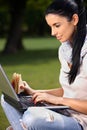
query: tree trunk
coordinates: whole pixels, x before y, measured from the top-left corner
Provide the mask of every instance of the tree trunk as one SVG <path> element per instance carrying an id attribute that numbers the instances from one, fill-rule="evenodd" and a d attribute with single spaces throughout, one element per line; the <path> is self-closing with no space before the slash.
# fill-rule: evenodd
<path id="1" fill-rule="evenodd" d="M 26 0 L 9 0 L 10 10 L 11 21 L 10 24 L 8 35 L 7 41 L 3 52 L 6 53 L 15 53 L 20 50 L 24 48 L 22 42 L 22 27 L 21 29 L 22 25 L 21 27 L 23 20 L 24 12 L 26 5 Z"/>

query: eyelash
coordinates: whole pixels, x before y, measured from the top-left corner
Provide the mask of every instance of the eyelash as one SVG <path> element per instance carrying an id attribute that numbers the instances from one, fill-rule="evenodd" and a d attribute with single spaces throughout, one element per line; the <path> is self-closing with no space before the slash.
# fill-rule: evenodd
<path id="1" fill-rule="evenodd" d="M 60 27 L 60 25 L 55 25 L 56 28 Z"/>

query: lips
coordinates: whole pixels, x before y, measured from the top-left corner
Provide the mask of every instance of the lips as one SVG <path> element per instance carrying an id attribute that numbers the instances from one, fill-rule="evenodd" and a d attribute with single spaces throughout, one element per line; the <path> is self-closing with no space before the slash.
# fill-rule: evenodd
<path id="1" fill-rule="evenodd" d="M 61 39 L 61 37 L 55 37 L 60 41 Z"/>

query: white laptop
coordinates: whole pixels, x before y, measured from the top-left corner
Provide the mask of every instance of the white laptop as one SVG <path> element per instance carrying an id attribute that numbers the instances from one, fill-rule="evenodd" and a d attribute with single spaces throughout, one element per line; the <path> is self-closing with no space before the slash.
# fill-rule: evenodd
<path id="1" fill-rule="evenodd" d="M 4 94 L 4 98 L 6 102 L 7 102 L 19 111 L 22 112 L 23 112 L 29 107 L 37 107 L 35 106 L 40 107 L 44 107 L 48 109 L 54 110 L 55 111 L 59 109 L 67 109 L 70 107 L 68 106 L 60 105 L 56 105 L 48 104 L 44 102 L 42 102 L 35 104 L 34 103 L 32 100 L 32 96 L 30 95 L 23 95 L 23 93 L 18 95 L 16 94 L 13 88 L 13 87 L 10 82 L 6 75 L 6 74 L 1 65 L 0 66 L 0 91 Z"/>

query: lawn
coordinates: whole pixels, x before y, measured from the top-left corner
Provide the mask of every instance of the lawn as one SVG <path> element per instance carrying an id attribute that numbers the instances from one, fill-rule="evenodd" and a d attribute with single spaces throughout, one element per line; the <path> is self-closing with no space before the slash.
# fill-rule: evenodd
<path id="1" fill-rule="evenodd" d="M 46 89 L 52 88 L 59 87 L 59 80 L 58 82 L 59 70 L 60 66 L 58 58 L 58 48 L 60 44 L 55 38 L 28 38 L 24 39 L 23 40 L 23 44 L 25 48 L 26 49 L 22 51 L 15 54 L 2 55 L 2 53 L 0 53 L 0 65 L 1 63 L 9 79 L 10 80 L 11 80 L 12 74 L 15 72 L 21 73 L 22 75 L 23 80 L 26 80 L 32 88 L 39 89 Z M 9 123 L 8 122 L 1 107 L 0 108 L 0 130 L 5 130 Z M 2 51 L 4 47 L 5 43 L 5 39 L 0 39 L 0 51 Z"/>

